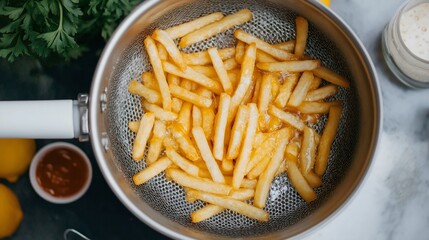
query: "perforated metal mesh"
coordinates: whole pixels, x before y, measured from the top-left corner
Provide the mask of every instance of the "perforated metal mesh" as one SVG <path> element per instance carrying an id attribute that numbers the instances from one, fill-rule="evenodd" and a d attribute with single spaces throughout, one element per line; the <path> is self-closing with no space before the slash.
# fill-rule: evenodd
<path id="1" fill-rule="evenodd" d="M 129 121 L 138 120 L 143 113 L 141 109 L 140 98 L 132 95 L 127 90 L 128 83 L 133 79 L 139 79 L 141 72 L 151 70 L 148 58 L 143 47 L 143 38 L 157 28 L 163 29 L 217 11 L 230 14 L 244 8 L 252 10 L 254 17 L 252 21 L 211 38 L 203 42 L 191 46 L 183 50 L 188 52 L 201 51 L 213 46 L 221 48 L 235 46 L 235 41 L 232 34 L 235 29 L 240 28 L 271 43 L 284 41 L 295 38 L 295 25 L 294 21 L 296 14 L 287 9 L 277 7 L 266 3 L 250 1 L 220 1 L 202 1 L 178 8 L 164 15 L 148 28 L 143 30 L 125 52 L 117 66 L 109 82 L 108 93 L 108 107 L 105 121 L 109 130 L 108 134 L 111 144 L 111 149 L 117 164 L 130 184 L 141 199 L 165 216 L 187 227 L 225 236 L 236 237 L 255 236 L 274 231 L 287 228 L 310 214 L 326 200 L 341 180 L 349 165 L 352 157 L 358 126 L 358 107 L 351 77 L 342 55 L 330 41 L 310 23 L 308 45 L 305 53 L 322 60 L 323 64 L 349 79 L 353 86 L 349 89 L 342 89 L 332 100 L 337 99 L 342 101 L 344 105 L 343 115 L 337 136 L 333 144 L 327 171 L 323 178 L 323 186 L 316 190 L 318 199 L 310 204 L 305 203 L 290 184 L 285 173 L 278 177 L 273 182 L 266 208 L 270 215 L 270 220 L 265 223 L 255 221 L 228 210 L 206 221 L 193 225 L 190 220 L 190 213 L 204 205 L 200 202 L 190 204 L 185 201 L 183 188 L 165 178 L 163 173 L 141 186 L 134 186 L 131 179 L 134 174 L 145 167 L 145 161 L 136 162 L 132 160 L 131 155 L 132 142 L 135 136 L 127 127 Z M 320 123 L 315 127 L 320 134 L 327 117 L 322 117 Z"/>

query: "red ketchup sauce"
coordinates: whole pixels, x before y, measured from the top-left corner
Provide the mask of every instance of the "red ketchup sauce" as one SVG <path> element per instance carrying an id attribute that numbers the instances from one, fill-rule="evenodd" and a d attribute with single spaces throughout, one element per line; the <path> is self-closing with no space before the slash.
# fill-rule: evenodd
<path id="1" fill-rule="evenodd" d="M 55 197 L 68 197 L 76 193 L 83 188 L 88 178 L 89 171 L 84 158 L 79 154 L 73 150 L 65 147 L 59 147 L 51 150 L 44 155 L 38 164 L 36 170 L 36 178 L 38 183 L 44 191 Z"/>

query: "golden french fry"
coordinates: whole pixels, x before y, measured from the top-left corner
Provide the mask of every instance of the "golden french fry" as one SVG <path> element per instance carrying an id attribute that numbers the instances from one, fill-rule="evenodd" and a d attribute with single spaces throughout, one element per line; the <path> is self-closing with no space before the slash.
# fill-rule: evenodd
<path id="1" fill-rule="evenodd" d="M 288 105 L 296 107 L 301 104 L 307 94 L 314 77 L 312 73 L 307 71 L 301 75 L 301 76 L 293 92 L 292 93 L 288 102 Z"/>
<path id="2" fill-rule="evenodd" d="M 237 62 L 241 64 L 244 56 L 245 50 L 245 45 L 247 45 L 243 42 L 238 40 L 236 45 L 235 52 L 236 52 L 235 54 L 235 58 Z"/>
<path id="3" fill-rule="evenodd" d="M 255 135 L 253 142 L 253 148 L 258 148 L 267 138 L 272 136 L 275 133 L 271 133 L 257 132 Z"/>
<path id="4" fill-rule="evenodd" d="M 257 77 L 255 81 L 255 85 L 252 98 L 251 101 L 253 103 L 258 103 L 258 101 L 260 93 L 261 85 L 262 81 L 262 77 L 260 77 L 260 73 L 258 77 Z"/>
<path id="5" fill-rule="evenodd" d="M 303 175 L 307 182 L 312 188 L 316 188 L 321 186 L 322 184 L 321 178 L 315 173 L 312 171 L 309 172 Z"/>
<path id="6" fill-rule="evenodd" d="M 171 148 L 177 151 L 179 150 L 179 146 L 176 142 L 172 137 L 170 134 L 166 134 L 163 140 L 163 146 L 166 148 Z"/>
<path id="7" fill-rule="evenodd" d="M 196 105 L 197 106 L 202 107 L 206 107 L 206 108 L 210 107 L 212 103 L 212 99 L 206 98 L 199 95 L 186 89 L 176 85 L 170 85 L 170 91 L 172 95 L 184 101 L 189 102 Z"/>
<path id="8" fill-rule="evenodd" d="M 188 194 L 195 198 L 199 199 L 205 202 L 219 206 L 234 211 L 250 218 L 265 222 L 268 221 L 269 217 L 268 213 L 261 209 L 237 200 L 226 197 L 216 196 L 216 195 L 204 192 L 192 190 L 188 190 Z"/>
<path id="9" fill-rule="evenodd" d="M 299 75 L 295 73 L 286 77 L 283 84 L 280 86 L 278 95 L 277 96 L 274 102 L 275 105 L 279 108 L 284 108 L 286 105 L 298 80 Z"/>
<path id="10" fill-rule="evenodd" d="M 207 140 L 211 139 L 213 126 L 214 124 L 215 114 L 212 108 L 201 108 L 202 120 L 202 126 Z"/>
<path id="11" fill-rule="evenodd" d="M 166 150 L 166 154 L 169 159 L 182 170 L 190 175 L 194 176 L 198 176 L 199 172 L 199 168 L 190 161 L 187 159 L 183 157 L 172 148 L 167 148 Z"/>
<path id="12" fill-rule="evenodd" d="M 267 155 L 272 152 L 275 146 L 277 136 L 275 135 L 271 135 L 265 139 L 262 144 L 255 148 L 247 165 L 246 172 L 247 173 L 248 173 Z"/>
<path id="13" fill-rule="evenodd" d="M 147 100 L 149 102 L 156 104 L 161 104 L 162 102 L 162 98 L 160 93 L 145 86 L 139 82 L 135 80 L 134 80 L 129 83 L 128 89 L 131 94 L 135 94 L 140 96 Z"/>
<path id="14" fill-rule="evenodd" d="M 315 157 L 317 146 L 315 142 L 315 131 L 311 128 L 306 126 L 303 131 L 303 135 L 301 149 L 300 156 L 299 154 L 300 169 L 303 174 L 304 175 L 311 171 L 314 167 Z"/>
<path id="15" fill-rule="evenodd" d="M 186 173 L 181 170 L 172 168 L 168 168 L 166 171 L 166 177 L 183 186 L 189 188 L 198 190 L 212 193 L 222 195 L 227 195 L 231 192 L 232 188 L 229 186 L 221 183 L 217 183 L 209 180 L 196 177 L 190 175 Z M 193 190 L 189 190 L 188 192 L 195 191 Z"/>
<path id="16" fill-rule="evenodd" d="M 258 180 L 254 179 L 243 178 L 242 182 L 241 183 L 240 188 L 239 190 L 244 188 L 245 189 L 255 189 L 257 182 L 257 181 Z M 232 182 L 232 177 L 230 176 L 225 176 L 226 183 L 230 185 Z"/>
<path id="17" fill-rule="evenodd" d="M 163 68 L 154 40 L 149 36 L 145 38 L 144 43 L 146 50 L 148 54 L 151 65 L 152 65 L 155 76 L 156 79 L 158 83 L 159 89 L 161 89 L 162 105 L 164 109 L 164 110 L 169 111 L 171 110 L 171 97 L 169 89 L 167 83 Z"/>
<path id="18" fill-rule="evenodd" d="M 209 65 L 202 66 L 198 65 L 193 65 L 195 66 L 191 66 L 192 69 L 197 72 L 215 80 L 218 80 L 218 77 L 216 71 L 213 66 Z M 220 83 L 220 80 L 219 81 Z"/>
<path id="19" fill-rule="evenodd" d="M 277 62 L 277 60 L 270 55 L 258 49 L 256 55 L 256 62 L 259 63 L 264 63 Z"/>
<path id="20" fill-rule="evenodd" d="M 183 129 L 186 133 L 189 133 L 191 128 L 191 118 L 192 104 L 188 102 L 183 102 L 182 107 L 179 113 L 179 115 L 177 119 L 177 122 L 181 124 Z"/>
<path id="21" fill-rule="evenodd" d="M 234 167 L 234 163 L 232 159 L 228 159 L 224 158 L 222 161 L 222 164 L 221 169 L 224 171 L 228 172 L 233 171 Z"/>
<path id="22" fill-rule="evenodd" d="M 145 110 L 145 111 L 152 112 L 154 113 L 156 118 L 165 121 L 171 121 L 176 120 L 178 116 L 174 113 L 169 111 L 165 111 L 164 109 L 155 104 L 153 104 L 143 100 L 142 103 L 142 105 Z"/>
<path id="23" fill-rule="evenodd" d="M 159 87 L 154 75 L 153 72 L 144 72 L 141 74 L 141 78 L 143 85 L 153 90 L 157 90 L 155 91 L 159 92 Z"/>
<path id="24" fill-rule="evenodd" d="M 224 61 L 224 63 L 225 69 L 229 71 L 230 70 L 236 69 L 239 65 L 239 63 L 234 59 L 236 58 L 230 58 Z"/>
<path id="25" fill-rule="evenodd" d="M 323 114 L 328 113 L 331 106 L 340 104 L 341 103 L 334 101 L 336 102 L 303 102 L 296 108 L 300 111 L 299 112 L 306 114 Z"/>
<path id="26" fill-rule="evenodd" d="M 304 55 L 304 51 L 306 47 L 308 35 L 308 21 L 304 18 L 300 16 L 296 16 L 296 35 L 295 48 L 294 52 L 296 56 L 301 57 Z"/>
<path id="27" fill-rule="evenodd" d="M 287 158 L 287 175 L 291 183 L 294 187 L 298 193 L 306 202 L 310 202 L 316 199 L 317 197 L 316 193 L 314 191 L 303 176 L 298 168 L 297 164 L 295 161 L 291 161 Z"/>
<path id="28" fill-rule="evenodd" d="M 260 62 L 256 64 L 257 68 L 265 71 L 274 72 L 297 72 L 310 71 L 315 69 L 320 66 L 320 61 L 318 60 L 289 60 L 291 61 L 275 62 Z"/>
<path id="29" fill-rule="evenodd" d="M 259 127 L 263 132 L 266 128 L 266 126 L 269 120 L 270 119 L 266 117 L 267 109 L 268 111 L 268 106 L 270 102 L 272 97 L 271 93 L 272 93 L 271 89 L 272 85 L 271 83 L 272 79 L 275 76 L 272 74 L 264 74 L 262 80 L 260 88 L 259 96 L 258 100 L 259 118 Z"/>
<path id="30" fill-rule="evenodd" d="M 270 44 L 256 37 L 249 34 L 242 30 L 237 30 L 234 32 L 234 36 L 238 39 L 250 45 L 252 43 L 256 44 L 256 47 L 261 50 L 267 53 L 275 58 L 279 60 L 291 60 L 296 59 L 298 58 L 294 55 L 288 52 L 274 47 Z"/>
<path id="31" fill-rule="evenodd" d="M 148 112 L 146 112 L 141 119 L 139 129 L 134 140 L 132 150 L 132 158 L 137 161 L 138 161 L 142 160 L 146 146 L 147 140 L 148 140 L 155 121 L 155 117 L 154 113 Z"/>
<path id="32" fill-rule="evenodd" d="M 137 133 L 140 125 L 140 121 L 130 121 L 128 124 L 129 129 L 133 132 L 136 133 Z"/>
<path id="33" fill-rule="evenodd" d="M 255 86 L 257 77 L 256 75 L 260 73 L 256 71 L 255 71 L 251 81 L 251 83 L 245 94 L 241 103 L 242 104 L 246 104 L 250 103 L 253 96 Z"/>
<path id="34" fill-rule="evenodd" d="M 180 69 L 184 70 L 188 67 L 184 60 L 181 53 L 172 39 L 167 32 L 159 29 L 157 29 L 152 33 L 152 38 L 159 42 L 163 45 L 173 61 Z"/>
<path id="35" fill-rule="evenodd" d="M 162 60 L 167 60 L 168 58 L 168 53 L 165 47 L 159 42 L 155 44 L 157 45 L 156 46 L 158 50 L 159 58 Z"/>
<path id="36" fill-rule="evenodd" d="M 208 51 L 199 51 L 201 52 L 187 53 L 182 53 L 183 57 L 185 61 L 188 65 L 199 65 L 197 66 L 207 65 L 211 63 L 211 60 Z M 218 51 L 220 58 L 224 61 L 231 58 L 235 56 L 235 48 L 226 48 L 222 49 L 219 49 Z"/>
<path id="37" fill-rule="evenodd" d="M 248 104 L 249 108 L 249 116 L 248 123 L 241 151 L 239 156 L 236 162 L 233 174 L 232 188 L 236 189 L 240 188 L 241 182 L 244 177 L 249 159 L 251 154 L 252 149 L 253 139 L 255 135 L 257 127 L 258 111 L 255 103 Z"/>
<path id="38" fill-rule="evenodd" d="M 278 73 L 274 73 L 274 77 L 271 80 L 271 86 L 272 84 L 271 90 L 272 100 L 276 98 L 279 92 L 280 86 L 279 80 L 280 74 Z"/>
<path id="39" fill-rule="evenodd" d="M 183 23 L 169 28 L 164 30 L 170 35 L 171 39 L 175 39 L 180 38 L 194 31 L 221 19 L 225 16 L 220 12 L 216 12 L 211 14 L 210 14 L 196 19 L 189 22 Z"/>
<path id="40" fill-rule="evenodd" d="M 146 159 L 146 164 L 149 165 L 155 162 L 158 158 L 160 154 L 161 153 L 163 140 L 165 136 L 166 128 L 165 123 L 161 121 L 157 120 L 156 120 L 154 124 L 153 131 L 153 135 L 149 143 L 149 147 L 148 152 Z"/>
<path id="41" fill-rule="evenodd" d="M 317 101 L 325 99 L 334 95 L 338 92 L 338 87 L 334 85 L 330 84 L 327 85 L 314 90 L 308 92 L 305 98 L 305 101 Z"/>
<path id="42" fill-rule="evenodd" d="M 312 83 L 309 88 L 309 92 L 314 90 L 318 88 L 319 88 L 320 84 L 322 83 L 322 79 L 320 77 L 314 76 Z"/>
<path id="43" fill-rule="evenodd" d="M 231 82 L 228 77 L 227 71 L 221 58 L 216 48 L 211 48 L 209 49 L 208 50 L 208 54 L 209 54 L 214 67 L 217 74 L 225 92 L 230 95 L 232 94 L 233 90 Z"/>
<path id="44" fill-rule="evenodd" d="M 200 159 L 198 153 L 191 140 L 184 130 L 181 124 L 179 123 L 173 123 L 170 127 L 170 132 L 171 132 L 174 139 L 175 139 L 183 153 L 189 159 L 193 161 L 196 161 Z"/>
<path id="45" fill-rule="evenodd" d="M 234 90 L 235 89 L 236 89 L 240 79 L 240 71 L 239 69 L 236 69 L 228 71 L 228 76 L 230 80 Z"/>
<path id="46" fill-rule="evenodd" d="M 299 117 L 288 112 L 286 112 L 278 108 L 273 105 L 270 105 L 268 112 L 272 115 L 278 118 L 282 121 L 292 126 L 301 131 L 303 130 L 305 125 L 304 123 Z"/>
<path id="47" fill-rule="evenodd" d="M 238 157 L 241 144 L 247 124 L 249 112 L 249 108 L 245 105 L 240 105 L 238 109 L 234 124 L 231 131 L 231 136 L 229 142 L 228 151 L 227 149 L 226 159 L 231 159 L 229 160 L 235 159 Z"/>
<path id="48" fill-rule="evenodd" d="M 277 138 L 277 142 L 275 151 L 273 154 L 272 158 L 267 166 L 260 176 L 255 190 L 254 205 L 257 207 L 261 208 L 265 207 L 266 202 L 270 188 L 270 186 L 274 178 L 276 172 L 282 162 L 284 153 L 289 140 L 292 136 L 292 131 L 288 128 L 284 128 L 279 131 Z"/>
<path id="49" fill-rule="evenodd" d="M 276 177 L 281 174 L 285 172 L 286 172 L 287 167 L 286 166 L 286 160 L 283 160 L 280 166 L 277 170 L 275 174 L 275 178 Z"/>
<path id="50" fill-rule="evenodd" d="M 273 44 L 274 47 L 284 50 L 288 52 L 293 52 L 295 48 L 295 40 L 290 40 L 288 41 L 275 44 Z"/>
<path id="51" fill-rule="evenodd" d="M 146 182 L 154 177 L 166 169 L 172 164 L 171 160 L 166 157 L 163 157 L 158 160 L 149 166 L 139 172 L 132 177 L 133 181 L 135 185 L 140 185 Z"/>
<path id="52" fill-rule="evenodd" d="M 202 125 L 202 117 L 201 112 L 198 106 L 194 105 L 192 108 L 192 126 L 195 127 L 201 127 Z"/>
<path id="53" fill-rule="evenodd" d="M 272 116 L 271 115 L 267 130 L 269 132 L 273 132 L 279 130 L 283 125 L 283 123 L 279 118 Z"/>
<path id="54" fill-rule="evenodd" d="M 229 95 L 225 93 L 221 93 L 220 98 L 219 105 L 214 124 L 214 130 L 213 149 L 214 157 L 218 160 L 222 160 L 224 155 L 225 139 L 225 132 L 227 123 L 228 115 L 231 99 Z"/>
<path id="55" fill-rule="evenodd" d="M 190 91 L 194 91 L 198 86 L 196 83 L 186 79 L 183 79 L 180 84 L 179 86 L 185 89 Z"/>
<path id="56" fill-rule="evenodd" d="M 342 106 L 340 105 L 330 107 L 328 120 L 324 129 L 319 143 L 318 152 L 316 156 L 315 167 L 315 173 L 320 176 L 322 176 L 326 170 L 331 146 L 336 134 L 340 119 L 342 110 Z"/>
<path id="57" fill-rule="evenodd" d="M 263 159 L 256 164 L 247 175 L 248 178 L 251 179 L 257 179 L 262 173 L 266 168 L 270 161 L 272 156 L 269 154 L 267 155 L 265 155 Z"/>
<path id="58" fill-rule="evenodd" d="M 345 88 L 349 88 L 350 84 L 346 79 L 338 74 L 327 68 L 322 66 L 319 66 L 319 67 L 313 70 L 312 71 L 314 75 L 323 79 L 333 84 L 344 87 Z"/>
<path id="59" fill-rule="evenodd" d="M 195 43 L 205 40 L 219 33 L 238 25 L 240 25 L 252 19 L 253 15 L 251 11 L 247 9 L 243 9 L 235 13 L 227 16 L 221 19 L 216 22 L 212 23 L 190 33 L 182 37 L 178 45 L 183 48 Z"/>
<path id="60" fill-rule="evenodd" d="M 214 182 L 225 183 L 225 181 L 224 177 L 219 168 L 210 149 L 209 145 L 206 139 L 204 134 L 204 130 L 200 127 L 193 127 L 192 132 L 194 138 L 201 155 L 207 166 L 207 168 Z"/>
<path id="61" fill-rule="evenodd" d="M 299 152 L 299 148 L 300 148 L 297 144 L 297 143 L 292 142 L 290 143 L 289 143 L 286 149 L 285 156 L 285 157 L 289 157 L 293 156 L 292 159 L 297 160 L 297 159 Z"/>

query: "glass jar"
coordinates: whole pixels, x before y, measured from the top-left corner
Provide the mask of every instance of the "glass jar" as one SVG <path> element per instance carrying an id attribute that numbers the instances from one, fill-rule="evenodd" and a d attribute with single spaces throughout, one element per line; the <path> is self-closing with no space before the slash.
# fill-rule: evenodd
<path id="1" fill-rule="evenodd" d="M 411 0 L 404 3 L 385 28 L 382 37 L 382 42 L 383 54 L 387 64 L 396 77 L 405 84 L 411 87 L 418 88 L 429 88 L 429 0 Z"/>

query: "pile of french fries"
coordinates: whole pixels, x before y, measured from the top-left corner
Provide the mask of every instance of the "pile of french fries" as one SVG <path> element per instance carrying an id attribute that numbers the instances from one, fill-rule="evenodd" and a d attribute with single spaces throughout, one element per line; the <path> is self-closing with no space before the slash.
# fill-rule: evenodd
<path id="1" fill-rule="evenodd" d="M 140 121 L 129 122 L 129 129 L 136 133 L 132 150 L 132 157 L 136 162 L 145 158 L 146 167 L 134 175 L 133 180 L 136 185 L 143 184 L 162 172 L 170 179 L 185 188 L 187 201 L 201 200 L 209 204 L 191 214 L 191 222 L 200 222 L 228 209 L 260 221 L 268 221 L 270 215 L 264 210 L 273 178 L 282 173 L 286 173 L 291 183 L 302 198 L 309 203 L 317 198 L 314 188 L 322 186 L 321 178 L 327 167 L 330 149 L 339 124 L 342 109 L 340 101 L 326 101 L 338 92 L 338 86 L 349 88 L 349 84 L 345 79 L 304 54 L 308 33 L 308 21 L 300 16 L 296 17 L 296 39 L 272 45 L 239 29 L 233 33 L 238 42 L 235 47 L 222 49 L 210 48 L 203 52 L 185 53 L 178 49 L 204 40 L 233 27 L 252 20 L 253 14 L 248 9 L 244 9 L 225 17 L 220 11 L 165 30 L 156 29 L 151 36 L 145 38 L 144 43 L 153 71 L 141 73 L 141 81 L 134 80 L 129 83 L 129 92 L 141 96 L 144 113 Z M 328 120 L 321 136 L 312 127 L 322 114 L 328 114 Z M 149 148 L 145 157 L 147 143 Z M 327 83 L 321 84 L 323 78 Z M 179 39 L 177 47 L 175 39 Z"/>

